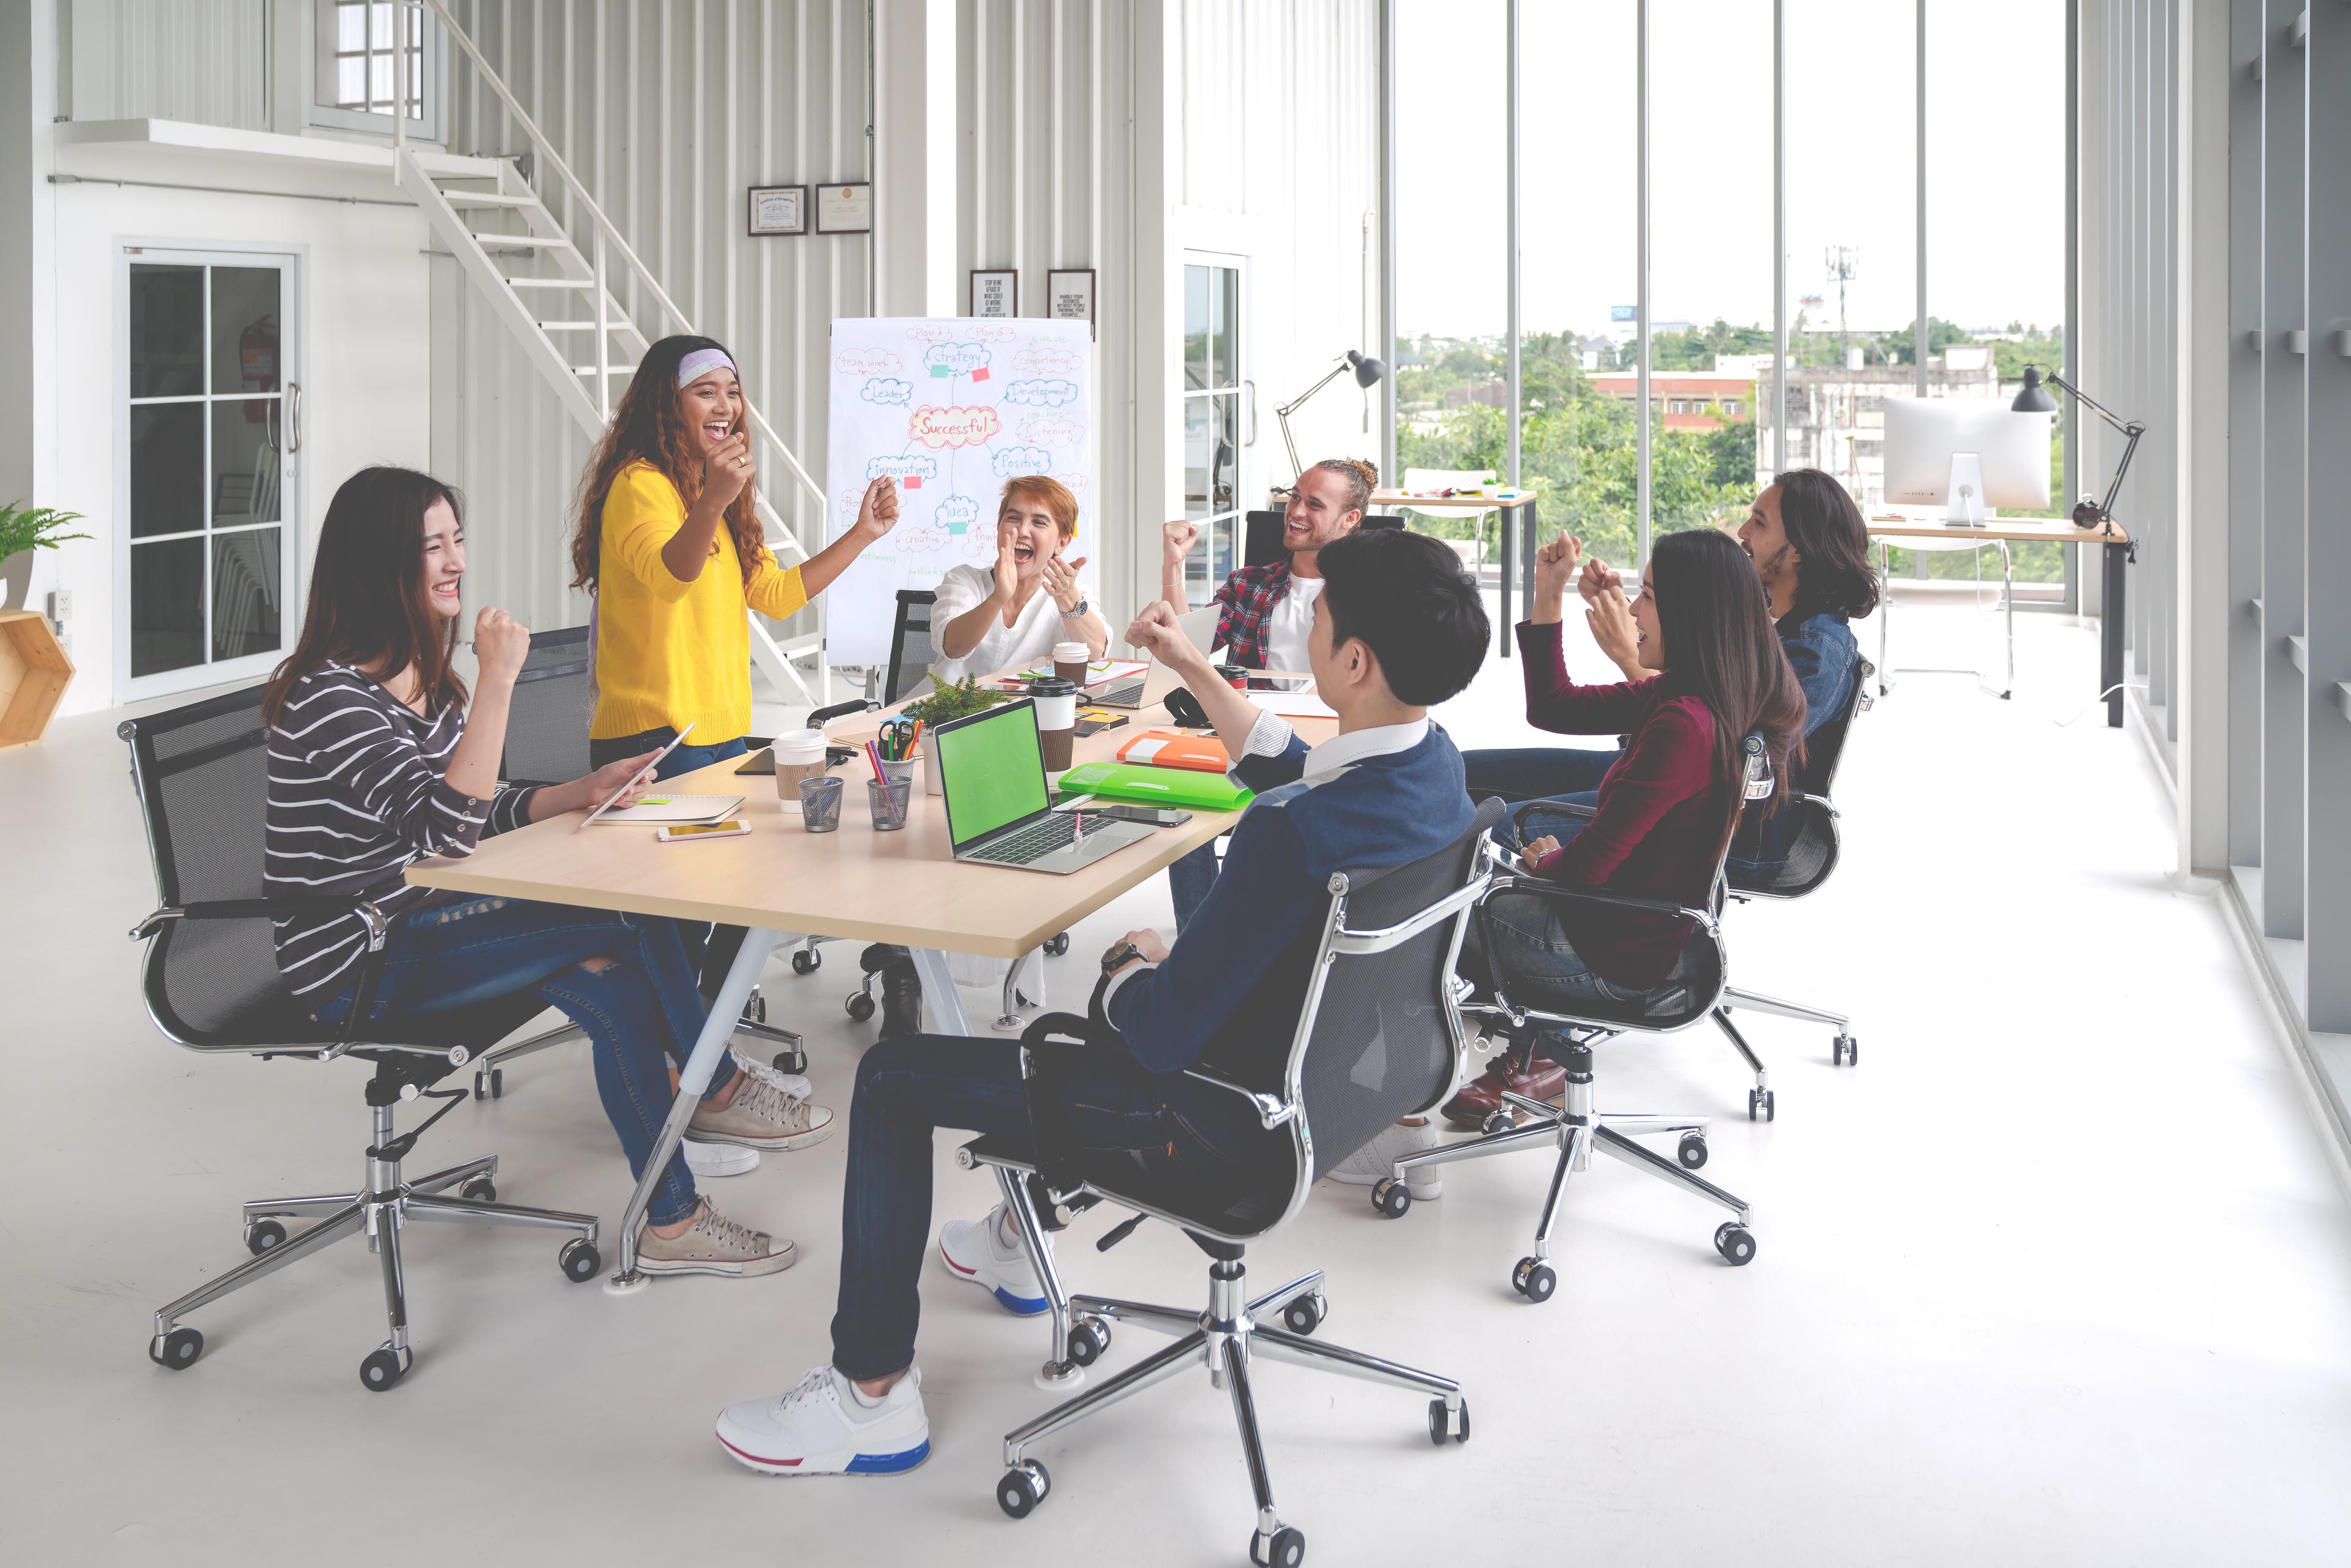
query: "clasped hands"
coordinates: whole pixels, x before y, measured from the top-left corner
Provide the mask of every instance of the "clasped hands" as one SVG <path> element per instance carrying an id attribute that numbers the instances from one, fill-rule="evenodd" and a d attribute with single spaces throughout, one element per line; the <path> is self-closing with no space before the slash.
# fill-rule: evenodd
<path id="1" fill-rule="evenodd" d="M 1621 574 L 1596 557 L 1583 559 L 1584 541 L 1563 531 L 1537 551 L 1531 618 L 1538 622 L 1556 622 L 1563 618 L 1566 589 L 1572 580 L 1585 604 L 1588 628 L 1603 653 L 1622 668 L 1637 667 L 1639 637 Z"/>

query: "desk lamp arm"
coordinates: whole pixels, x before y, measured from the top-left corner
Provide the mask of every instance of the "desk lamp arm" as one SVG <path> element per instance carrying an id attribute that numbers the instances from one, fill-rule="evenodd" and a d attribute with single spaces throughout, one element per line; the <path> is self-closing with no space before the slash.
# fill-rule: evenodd
<path id="1" fill-rule="evenodd" d="M 2096 412 L 2111 427 L 2126 435 L 2126 444 L 2100 507 L 2101 521 L 2112 518 L 2112 507 L 2146 427 L 2141 422 L 2125 420 L 2058 374 L 2049 371 L 2043 379 Z"/>
<path id="2" fill-rule="evenodd" d="M 1277 407 L 1276 413 L 1293 471 L 1293 478 L 1302 475 L 1304 465 L 1299 456 L 1288 422 L 1288 417 L 1339 376 L 1352 368 L 1343 355 L 1338 361 L 1325 376 L 1295 398 Z"/>

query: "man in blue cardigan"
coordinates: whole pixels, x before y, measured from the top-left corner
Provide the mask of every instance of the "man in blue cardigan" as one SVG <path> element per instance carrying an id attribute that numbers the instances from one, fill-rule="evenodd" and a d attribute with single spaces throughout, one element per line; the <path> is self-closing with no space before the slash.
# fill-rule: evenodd
<path id="1" fill-rule="evenodd" d="M 1259 794 L 1236 829 L 1226 868 L 1197 919 L 1170 948 L 1155 931 L 1133 931 L 1108 952 L 1095 1005 L 1120 1035 L 1056 1076 L 1061 1127 L 1094 1150 L 1129 1152 L 1144 1168 L 1172 1173 L 1206 1193 L 1244 1190 L 1267 1175 L 1250 1163 L 1265 1142 L 1252 1109 L 1182 1074 L 1207 1055 L 1233 1067 L 1283 1059 L 1302 1006 L 1310 956 L 1332 871 L 1414 862 L 1458 840 L 1472 821 L 1459 752 L 1426 712 L 1469 684 L 1489 642 L 1489 618 L 1452 550 L 1425 536 L 1382 530 L 1328 544 L 1308 653 L 1319 695 L 1337 712 L 1339 735 L 1313 747 L 1213 675 L 1163 603 L 1147 608 L 1128 639 L 1167 662 L 1189 685 L 1236 758 L 1235 776 Z M 716 1421 L 721 1444 L 745 1466 L 772 1474 L 883 1474 L 910 1469 L 929 1455 L 929 1433 L 914 1358 L 922 1261 L 929 1239 L 935 1128 L 1032 1137 L 1017 1042 L 919 1035 L 880 1041 L 861 1061 L 850 1121 L 841 1277 L 831 1358 L 783 1394 L 728 1406 Z M 1048 1310 L 1034 1266 L 1000 1204 L 983 1220 L 948 1223 L 939 1243 L 945 1267 L 1023 1316 Z"/>

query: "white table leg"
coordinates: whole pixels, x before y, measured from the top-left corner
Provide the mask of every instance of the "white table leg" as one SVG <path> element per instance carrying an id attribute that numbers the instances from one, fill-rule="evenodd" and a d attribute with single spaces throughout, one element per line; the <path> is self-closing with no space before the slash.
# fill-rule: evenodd
<path id="1" fill-rule="evenodd" d="M 914 948 L 909 950 L 919 977 L 936 1032 L 957 1037 L 972 1033 L 945 951 Z"/>
<path id="2" fill-rule="evenodd" d="M 620 1291 L 635 1288 L 646 1280 L 637 1270 L 637 1233 L 653 1192 L 676 1148 L 703 1093 L 707 1090 L 727 1051 L 736 1023 L 772 950 L 783 933 L 752 926 L 729 969 L 685 1065 L 681 1070 L 678 1092 L 622 1218 L 618 1238 L 619 1270 L 607 1287 Z"/>

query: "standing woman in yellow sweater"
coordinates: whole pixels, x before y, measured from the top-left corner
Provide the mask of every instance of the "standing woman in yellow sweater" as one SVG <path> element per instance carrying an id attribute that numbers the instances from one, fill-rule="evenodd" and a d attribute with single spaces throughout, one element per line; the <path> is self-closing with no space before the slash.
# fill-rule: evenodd
<path id="1" fill-rule="evenodd" d="M 595 706 L 590 731 L 591 758 L 617 758 L 660 748 L 692 723 L 691 740 L 666 757 L 659 773 L 665 778 L 743 754 L 751 722 L 747 610 L 781 619 L 801 608 L 893 525 L 899 513 L 895 488 L 886 477 L 869 486 L 855 526 L 800 567 L 780 568 L 764 543 L 753 500 L 757 471 L 737 367 L 726 349 L 710 338 L 674 335 L 648 349 L 593 455 L 582 485 L 572 551 L 574 584 L 596 594 Z"/>

